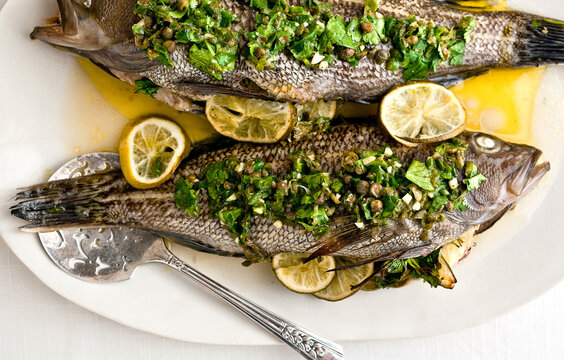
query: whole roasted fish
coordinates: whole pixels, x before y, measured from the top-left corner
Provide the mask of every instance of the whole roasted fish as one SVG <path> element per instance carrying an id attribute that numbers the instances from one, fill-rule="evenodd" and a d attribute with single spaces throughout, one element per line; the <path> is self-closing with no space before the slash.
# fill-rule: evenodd
<path id="1" fill-rule="evenodd" d="M 244 251 L 221 220 L 210 216 L 210 208 L 206 201 L 210 193 L 200 193 L 200 216 L 192 216 L 175 206 L 175 183 L 180 179 L 198 175 L 211 164 L 234 156 L 242 162 L 254 161 L 258 159 L 272 164 L 272 171 L 281 178 L 292 171 L 291 154 L 298 150 L 317 154 L 323 171 L 333 175 L 343 169 L 342 154 L 353 149 L 371 150 L 394 142 L 375 127 L 356 124 L 338 126 L 314 139 L 285 144 L 256 145 L 241 143 L 222 149 L 190 156 L 181 166 L 173 178 L 157 188 L 149 190 L 136 190 L 129 185 L 119 172 L 82 177 L 36 185 L 22 190 L 17 196 L 18 204 L 11 208 L 12 214 L 30 222 L 21 230 L 35 232 L 58 229 L 106 225 L 127 225 L 181 240 L 184 244 L 203 251 L 225 255 L 243 255 Z M 467 230 L 478 225 L 484 230 L 496 221 L 522 197 L 535 187 L 550 167 L 549 163 L 536 164 L 542 152 L 530 146 L 511 144 L 486 134 L 465 132 L 458 137 L 467 143 L 466 160 L 474 163 L 487 180 L 466 196 L 466 210 L 451 209 L 444 212 L 445 218 L 426 231 L 416 219 L 400 216 L 380 226 L 356 227 L 352 218 L 343 217 L 350 222 L 334 226 L 326 236 L 317 238 L 300 225 L 277 223 L 268 217 L 254 216 L 248 232 L 248 241 L 254 243 L 266 256 L 284 252 L 315 252 L 315 256 L 329 253 L 364 260 L 379 260 L 416 257 L 428 254 L 447 241 L 455 239 Z M 420 161 L 425 162 L 428 156 L 434 155 L 436 145 L 423 145 L 415 149 L 396 144 L 390 148 L 400 162 Z"/>
<path id="2" fill-rule="evenodd" d="M 401 71 L 389 71 L 375 59 L 363 58 L 355 68 L 347 62 L 336 59 L 334 64 L 325 70 L 313 69 L 282 53 L 278 58 L 276 70 L 257 70 L 239 54 L 234 70 L 223 73 L 223 80 L 216 80 L 187 61 L 187 46 L 181 46 L 170 56 L 175 67 L 169 68 L 154 60 L 149 60 L 145 51 L 135 45 L 132 27 L 139 19 L 134 10 L 137 0 L 93 0 L 85 2 L 74 0 L 59 0 L 60 21 L 35 28 L 31 37 L 65 49 L 88 58 L 107 69 L 122 80 L 130 82 L 145 77 L 163 88 L 157 94 L 157 98 L 181 110 L 197 109 L 192 100 L 205 100 L 216 92 L 297 102 L 340 99 L 359 102 L 373 102 L 389 88 L 404 82 Z M 564 26 L 557 22 L 532 15 L 512 11 L 502 12 L 470 12 L 451 6 L 440 0 L 383 0 L 378 9 L 382 15 L 401 19 L 413 14 L 419 20 L 450 28 L 466 16 L 474 16 L 477 25 L 466 47 L 462 66 L 442 64 L 433 78 L 437 81 L 443 81 L 458 73 L 467 73 L 486 68 L 531 66 L 564 62 Z M 242 1 L 222 0 L 222 6 L 237 16 L 241 21 L 235 25 L 235 30 L 251 31 L 254 24 L 255 12 Z M 330 0 L 333 12 L 346 18 L 362 15 L 364 5 L 356 2 Z M 376 48 L 389 49 L 389 44 L 381 43 Z M 299 0 L 292 0 L 289 4 L 299 4 Z"/>

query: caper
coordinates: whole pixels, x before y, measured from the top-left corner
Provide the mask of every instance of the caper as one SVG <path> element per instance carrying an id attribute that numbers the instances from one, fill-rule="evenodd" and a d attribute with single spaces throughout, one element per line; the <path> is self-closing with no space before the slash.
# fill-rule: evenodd
<path id="1" fill-rule="evenodd" d="M 366 22 L 362 22 L 361 25 L 362 30 L 364 34 L 365 34 L 369 33 L 373 31 L 373 27 L 372 24 Z"/>
<path id="2" fill-rule="evenodd" d="M 443 160 L 442 154 L 441 156 L 438 152 L 434 152 L 434 154 L 432 156 L 433 159 L 436 160 Z"/>
<path id="3" fill-rule="evenodd" d="M 456 154 L 456 156 L 455 165 L 457 169 L 462 169 L 462 166 L 463 168 L 465 162 L 464 157 L 464 155 L 462 151 L 458 151 Z"/>
<path id="4" fill-rule="evenodd" d="M 380 50 L 374 49 L 372 52 L 372 56 L 376 61 L 377 63 L 381 64 L 388 60 L 390 55 L 388 51 L 384 49 L 378 49 Z"/>
<path id="5" fill-rule="evenodd" d="M 423 241 L 425 241 L 429 240 L 429 231 L 427 230 L 423 230 L 421 234 L 420 235 L 420 239 Z"/>
<path id="6" fill-rule="evenodd" d="M 453 211 L 454 207 L 454 205 L 453 201 L 448 201 L 446 205 L 445 204 L 445 209 L 448 211 Z"/>
<path id="7" fill-rule="evenodd" d="M 145 16 L 143 18 L 143 24 L 145 28 L 149 28 L 151 27 L 153 23 L 153 19 L 151 17 Z"/>
<path id="8" fill-rule="evenodd" d="M 366 56 L 368 53 L 367 49 L 362 51 L 358 52 L 355 56 L 357 60 L 359 60 Z"/>
<path id="9" fill-rule="evenodd" d="M 352 176 L 350 175 L 346 175 L 343 180 L 346 185 L 350 185 L 352 181 Z"/>
<path id="10" fill-rule="evenodd" d="M 276 187 L 278 188 L 276 189 L 287 189 L 288 187 L 287 181 L 285 180 L 278 182 Z"/>
<path id="11" fill-rule="evenodd" d="M 325 197 L 323 193 L 320 194 L 320 195 L 314 202 L 315 205 L 323 205 L 325 202 Z"/>
<path id="12" fill-rule="evenodd" d="M 372 212 L 376 212 L 380 211 L 383 207 L 383 204 L 381 200 L 372 200 L 370 203 L 370 208 Z"/>
<path id="13" fill-rule="evenodd" d="M 188 3 L 188 0 L 178 0 L 177 5 L 177 9 L 182 11 L 183 10 L 185 9 Z"/>
<path id="14" fill-rule="evenodd" d="M 356 188 L 357 193 L 361 195 L 366 195 L 368 192 L 370 187 L 368 182 L 364 180 L 362 180 L 357 183 Z"/>
<path id="15" fill-rule="evenodd" d="M 194 183 L 197 179 L 196 175 L 192 174 L 191 174 L 187 177 L 187 181 L 191 183 Z"/>
<path id="16" fill-rule="evenodd" d="M 254 55 L 257 58 L 261 58 L 266 55 L 266 50 L 263 48 L 261 47 L 259 47 L 255 50 Z"/>
<path id="17" fill-rule="evenodd" d="M 412 45 L 416 44 L 419 40 L 418 36 L 414 35 L 410 35 L 406 40 L 406 42 L 408 45 Z"/>
<path id="18" fill-rule="evenodd" d="M 379 196 L 382 189 L 382 185 L 378 183 L 373 183 L 370 187 L 370 194 L 375 197 L 377 197 Z"/>
<path id="19" fill-rule="evenodd" d="M 235 184 L 226 181 L 223 185 L 225 189 L 230 190 L 230 189 L 234 189 L 235 188 Z"/>
<path id="20" fill-rule="evenodd" d="M 355 49 L 351 48 L 346 48 L 345 46 L 339 53 L 340 58 L 344 60 L 351 58 L 355 53 Z"/>
<path id="21" fill-rule="evenodd" d="M 343 154 L 341 161 L 341 165 L 344 169 L 348 171 L 352 171 L 354 168 L 354 162 L 356 162 L 359 158 L 359 157 L 355 152 L 349 151 L 345 151 Z"/>
<path id="22" fill-rule="evenodd" d="M 168 28 L 163 29 L 162 36 L 166 39 L 172 39 L 173 35 L 174 37 L 174 32 L 171 28 L 167 27 Z"/>
<path id="23" fill-rule="evenodd" d="M 171 40 L 168 40 L 164 42 L 163 45 L 167 50 L 170 53 L 174 52 L 176 49 L 176 44 L 175 42 Z"/>

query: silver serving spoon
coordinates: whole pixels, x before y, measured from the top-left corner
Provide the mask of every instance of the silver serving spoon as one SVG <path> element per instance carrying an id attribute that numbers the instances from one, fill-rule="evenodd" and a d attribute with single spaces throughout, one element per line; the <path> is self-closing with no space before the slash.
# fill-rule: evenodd
<path id="1" fill-rule="evenodd" d="M 129 279 L 138 266 L 150 262 L 163 263 L 181 272 L 218 295 L 239 310 L 308 359 L 338 360 L 344 358 L 342 347 L 268 311 L 223 286 L 186 264 L 171 253 L 165 245 L 163 238 L 149 232 L 131 228 L 111 226 L 113 227 L 64 230 L 39 234 L 42 245 L 52 260 L 62 269 L 71 275 L 85 281 L 96 282 L 115 282 Z M 119 156 L 113 153 L 94 153 L 78 157 L 65 164 L 51 176 L 50 181 L 119 169 Z"/>

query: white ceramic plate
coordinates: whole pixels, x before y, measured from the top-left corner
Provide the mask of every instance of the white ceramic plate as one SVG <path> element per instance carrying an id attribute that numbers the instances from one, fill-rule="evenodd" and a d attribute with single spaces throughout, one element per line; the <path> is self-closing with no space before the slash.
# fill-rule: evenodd
<path id="1" fill-rule="evenodd" d="M 229 344 L 269 344 L 277 342 L 250 321 L 207 292 L 160 265 L 148 265 L 139 269 L 130 281 L 112 284 L 91 284 L 73 278 L 58 269 L 46 256 L 35 235 L 20 232 L 16 229 L 22 223 L 9 216 L 6 200 L 15 188 L 45 180 L 51 172 L 69 159 L 83 153 L 113 149 L 120 130 L 126 122 L 92 87 L 71 56 L 29 39 L 28 34 L 43 18 L 56 13 L 56 0 L 9 0 L 0 13 L 0 41 L 2 45 L 0 95 L 0 235 L 19 258 L 47 285 L 66 298 L 90 310 L 129 326 L 165 336 L 195 342 Z M 484 322 L 529 301 L 549 289 L 564 277 L 561 256 L 564 252 L 564 243 L 553 229 L 562 223 L 563 186 L 564 176 L 561 165 L 562 137 L 561 120 L 564 101 L 564 67 L 553 67 L 547 71 L 537 97 L 535 115 L 535 138 L 552 164 L 552 170 L 538 188 L 511 213 L 481 238 L 471 257 L 455 268 L 459 282 L 454 290 L 434 289 L 420 282 L 405 288 L 358 294 L 342 302 L 331 303 L 287 291 L 274 277 L 267 263 L 243 268 L 238 259 L 223 258 L 175 248 L 178 254 L 205 273 L 275 312 L 334 340 L 367 339 L 419 336 L 449 331 Z M 564 19 L 564 4 L 558 0 L 540 0 L 533 3 L 523 0 L 510 4 L 514 7 Z"/>

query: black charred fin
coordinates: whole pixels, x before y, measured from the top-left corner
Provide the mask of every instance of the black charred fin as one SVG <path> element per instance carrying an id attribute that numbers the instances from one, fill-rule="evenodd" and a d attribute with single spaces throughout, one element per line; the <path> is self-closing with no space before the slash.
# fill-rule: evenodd
<path id="1" fill-rule="evenodd" d="M 20 190 L 14 199 L 17 203 L 10 208 L 12 215 L 29 222 L 21 230 L 33 232 L 51 231 L 55 229 L 60 229 L 93 226 L 108 223 L 107 205 L 102 201 L 108 194 L 114 192 L 127 185 L 126 181 L 116 181 L 123 177 L 118 173 L 108 173 L 101 175 L 94 175 L 71 179 L 39 184 Z"/>
<path id="2" fill-rule="evenodd" d="M 551 64 L 564 63 L 564 22 L 550 19 L 531 18 L 526 21 L 524 33 L 521 35 L 522 43 L 517 51 L 519 62 L 517 65 L 526 66 L 536 66 L 546 64 Z"/>

